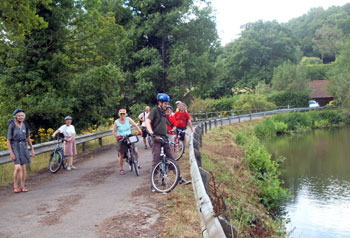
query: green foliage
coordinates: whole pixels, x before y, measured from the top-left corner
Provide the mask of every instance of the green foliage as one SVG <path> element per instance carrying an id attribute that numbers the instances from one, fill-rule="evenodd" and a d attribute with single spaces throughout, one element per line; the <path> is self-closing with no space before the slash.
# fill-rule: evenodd
<path id="1" fill-rule="evenodd" d="M 308 105 L 308 101 L 310 97 L 309 93 L 305 91 L 281 91 L 279 92 L 275 92 L 269 95 L 268 96 L 268 100 L 275 103 L 277 106 L 281 106 L 285 107 L 288 105 L 295 107 L 307 107 Z"/>
<path id="2" fill-rule="evenodd" d="M 289 61 L 287 61 L 280 65 L 274 69 L 273 77 L 271 82 L 272 86 L 272 89 L 278 91 L 284 90 L 285 91 L 303 91 L 307 90 L 309 86 L 308 84 L 309 80 L 306 76 L 306 72 L 304 68 L 298 65 L 296 65 Z"/>
<path id="3" fill-rule="evenodd" d="M 274 120 L 281 122 L 283 122 L 288 125 L 288 130 L 292 131 L 297 130 L 309 129 L 312 125 L 312 121 L 310 116 L 306 113 L 293 112 L 291 113 L 279 114 L 275 116 L 274 115 Z"/>
<path id="4" fill-rule="evenodd" d="M 280 173 L 278 170 L 279 165 L 282 160 L 282 157 L 277 160 L 271 160 L 271 156 L 263 145 L 261 145 L 259 141 L 255 136 L 248 133 L 241 132 L 240 134 L 235 137 L 235 141 L 239 144 L 243 144 L 244 149 L 245 153 L 245 157 L 249 166 L 253 172 L 254 180 L 257 186 L 262 190 L 261 203 L 266 206 L 270 210 L 277 209 L 281 202 L 285 200 L 289 195 L 288 190 L 281 187 L 282 183 L 279 177 Z"/>
<path id="5" fill-rule="evenodd" d="M 233 109 L 233 106 L 235 102 L 239 97 L 240 96 L 233 96 L 231 97 L 226 97 L 214 100 L 213 100 L 211 105 L 210 108 L 213 111 L 229 111 Z"/>
<path id="6" fill-rule="evenodd" d="M 272 136 L 278 134 L 283 134 L 287 132 L 288 131 L 288 127 L 286 123 L 278 121 L 273 120 L 272 118 L 268 118 L 261 123 L 256 126 L 255 125 L 254 131 L 256 136 L 261 137 L 268 136 Z"/>
<path id="7" fill-rule="evenodd" d="M 343 114 L 338 111 L 328 110 L 326 111 L 295 112 L 291 113 L 279 114 L 265 120 L 256 126 L 255 125 L 254 131 L 256 136 L 261 137 L 270 136 L 274 135 L 287 133 L 293 131 L 302 129 L 303 130 L 307 130 L 313 128 L 323 128 L 327 127 L 340 126 L 344 125 L 345 119 Z"/>
<path id="8" fill-rule="evenodd" d="M 240 97 L 235 101 L 234 106 L 234 110 L 238 110 L 242 113 L 260 112 L 263 111 L 271 110 L 276 108 L 276 105 L 273 103 L 268 101 L 264 95 L 254 94 L 247 94 L 245 95 L 240 95 Z"/>
<path id="9" fill-rule="evenodd" d="M 135 104 L 130 107 L 128 111 L 131 113 L 127 116 L 129 116 L 136 120 L 139 120 L 138 117 L 141 113 L 145 111 L 145 108 L 147 105 L 143 103 L 139 103 L 141 104 Z"/>
<path id="10" fill-rule="evenodd" d="M 335 97 L 337 104 L 341 105 L 347 109 L 345 110 L 350 110 L 350 68 L 349 69 L 350 61 L 350 40 L 348 39 L 342 46 L 340 53 L 335 62 L 332 69 L 328 73 L 330 81 L 330 86 L 331 90 Z"/>

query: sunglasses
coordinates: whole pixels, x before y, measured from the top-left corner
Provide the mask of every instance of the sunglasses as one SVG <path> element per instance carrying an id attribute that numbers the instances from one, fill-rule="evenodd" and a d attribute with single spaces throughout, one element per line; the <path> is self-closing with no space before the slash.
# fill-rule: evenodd
<path id="1" fill-rule="evenodd" d="M 120 115 L 126 115 L 126 113 L 120 113 Z"/>

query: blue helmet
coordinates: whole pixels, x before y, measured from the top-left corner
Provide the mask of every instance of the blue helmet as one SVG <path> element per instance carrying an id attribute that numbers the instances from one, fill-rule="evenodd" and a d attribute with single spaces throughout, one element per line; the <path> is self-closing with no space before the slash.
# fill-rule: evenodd
<path id="1" fill-rule="evenodd" d="M 158 93 L 157 96 L 157 100 L 160 101 L 166 102 L 170 102 L 170 98 L 167 94 L 163 93 Z"/>
<path id="2" fill-rule="evenodd" d="M 14 117 L 17 113 L 21 112 L 24 112 L 24 110 L 22 109 L 15 109 L 13 112 Z"/>

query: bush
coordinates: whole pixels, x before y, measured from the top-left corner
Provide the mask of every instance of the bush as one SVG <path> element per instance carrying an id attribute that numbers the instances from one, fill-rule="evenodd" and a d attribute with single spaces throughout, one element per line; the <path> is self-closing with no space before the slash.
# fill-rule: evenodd
<path id="1" fill-rule="evenodd" d="M 311 128 L 312 126 L 312 122 L 311 118 L 307 113 L 303 113 L 293 112 L 294 113 L 279 114 L 274 117 L 274 120 L 277 121 L 287 124 L 288 128 L 288 130 L 292 131 L 294 130 Z"/>
<path id="2" fill-rule="evenodd" d="M 268 118 L 261 123 L 256 126 L 255 125 L 254 131 L 256 136 L 260 137 L 271 136 L 278 134 L 283 134 L 287 132 L 288 130 L 288 126 L 283 122 L 273 120 L 273 118 Z"/>
<path id="3" fill-rule="evenodd" d="M 256 94 L 245 94 L 247 95 L 242 95 L 238 98 L 234 104 L 234 109 L 240 111 L 243 113 L 259 112 L 264 111 L 271 110 L 276 108 L 275 104 L 268 101 L 264 95 Z"/>
<path id="4" fill-rule="evenodd" d="M 271 155 L 269 154 L 264 146 L 260 144 L 259 140 L 253 135 L 244 134 L 243 132 L 236 134 L 235 140 L 239 144 L 243 143 L 245 153 L 245 157 L 249 166 L 253 172 L 254 181 L 258 187 L 262 190 L 261 203 L 265 206 L 270 210 L 273 210 L 278 208 L 282 201 L 286 199 L 290 195 L 287 189 L 281 187 L 282 182 L 279 178 L 280 173 L 278 169 L 279 165 L 282 160 L 282 157 L 275 161 L 271 159 Z M 249 140 L 247 139 L 249 136 Z"/>
<path id="5" fill-rule="evenodd" d="M 282 106 L 285 107 L 288 105 L 295 107 L 307 107 L 308 105 L 309 98 L 310 96 L 308 92 L 304 91 L 280 91 L 282 92 L 278 92 L 268 95 L 268 100 L 274 103 L 278 106 Z"/>
<path id="6" fill-rule="evenodd" d="M 206 99 L 204 100 L 199 98 L 195 98 L 191 103 L 190 107 L 189 108 L 189 112 L 193 113 L 204 112 L 209 112 L 211 110 L 214 100 L 215 99 Z"/>
<path id="7" fill-rule="evenodd" d="M 213 111 L 229 111 L 233 109 L 233 106 L 235 102 L 239 97 L 240 96 L 234 96 L 232 97 L 226 97 L 219 99 L 213 100 L 211 105 L 210 108 Z"/>

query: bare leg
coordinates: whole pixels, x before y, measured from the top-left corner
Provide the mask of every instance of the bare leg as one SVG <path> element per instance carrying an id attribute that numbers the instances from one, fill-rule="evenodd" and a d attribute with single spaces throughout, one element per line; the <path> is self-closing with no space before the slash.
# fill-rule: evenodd
<path id="1" fill-rule="evenodd" d="M 118 152 L 119 154 L 119 160 L 120 170 L 124 169 L 123 168 L 123 160 L 124 154 L 120 152 Z"/>
<path id="2" fill-rule="evenodd" d="M 18 180 L 19 174 L 21 171 L 21 166 L 20 164 L 16 164 L 14 170 L 13 179 L 14 177 L 14 185 L 12 186 L 17 187 L 18 187 Z"/>
<path id="3" fill-rule="evenodd" d="M 68 166 L 72 166 L 73 160 L 73 156 L 68 156 L 67 162 L 68 164 Z"/>
<path id="4" fill-rule="evenodd" d="M 22 164 L 24 165 L 21 165 L 20 178 L 21 187 L 22 189 L 25 185 L 26 175 L 26 164 Z"/>

